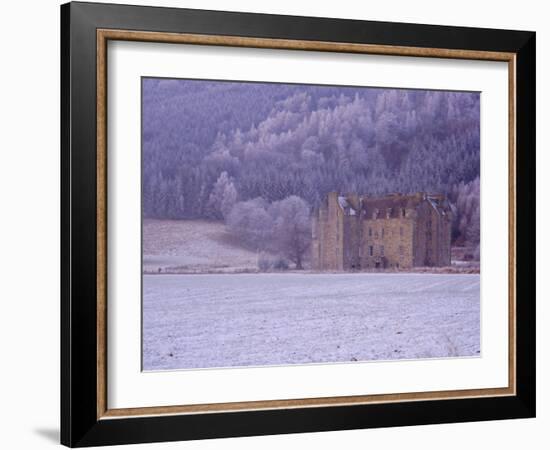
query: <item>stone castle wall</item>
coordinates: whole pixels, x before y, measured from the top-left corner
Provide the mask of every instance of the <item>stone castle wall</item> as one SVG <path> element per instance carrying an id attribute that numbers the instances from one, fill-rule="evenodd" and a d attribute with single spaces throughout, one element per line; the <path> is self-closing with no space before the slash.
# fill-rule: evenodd
<path id="1" fill-rule="evenodd" d="M 414 221 L 410 218 L 375 219 L 362 220 L 363 242 L 361 248 L 361 268 L 409 268 L 413 266 L 413 257 Z"/>
<path id="2" fill-rule="evenodd" d="M 316 214 L 313 220 L 312 265 L 314 270 L 360 270 L 378 268 L 410 268 L 414 266 L 444 266 L 450 264 L 451 216 L 440 207 L 436 208 L 424 194 L 417 194 L 406 197 L 415 200 L 407 207 L 402 207 L 390 214 L 391 208 L 369 217 L 362 213 L 360 197 L 356 195 L 346 197 L 346 204 L 353 208 L 353 213 L 346 212 L 340 203 L 338 193 L 330 193 L 323 207 Z M 431 197 L 441 201 L 444 197 Z M 401 196 L 389 197 L 400 200 Z"/>
<path id="3" fill-rule="evenodd" d="M 338 193 L 331 193 L 328 197 L 326 207 L 319 210 L 317 219 L 314 219 L 314 227 L 312 251 L 312 257 L 313 267 L 318 270 L 344 270 L 343 260 L 344 246 L 344 214 L 338 204 Z"/>

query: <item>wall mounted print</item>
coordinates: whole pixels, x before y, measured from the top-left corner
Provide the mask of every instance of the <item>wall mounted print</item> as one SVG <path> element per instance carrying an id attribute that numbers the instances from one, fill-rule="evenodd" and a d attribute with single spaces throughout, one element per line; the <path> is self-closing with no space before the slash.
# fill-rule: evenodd
<path id="1" fill-rule="evenodd" d="M 535 322 L 535 80 L 536 36 L 534 32 L 73 2 L 61 6 L 61 443 L 76 447 L 535 417 L 536 410 Z"/>

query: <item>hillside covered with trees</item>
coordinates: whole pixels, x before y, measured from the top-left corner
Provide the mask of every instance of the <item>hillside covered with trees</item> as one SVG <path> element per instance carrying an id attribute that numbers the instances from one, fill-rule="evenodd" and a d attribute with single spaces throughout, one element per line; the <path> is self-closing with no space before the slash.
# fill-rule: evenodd
<path id="1" fill-rule="evenodd" d="M 474 245 L 479 244 L 479 174 L 480 110 L 479 93 L 232 82 L 220 82 L 143 78 L 142 105 L 143 217 L 162 219 L 225 219 L 231 227 L 242 221 L 243 211 L 258 215 L 258 208 L 265 211 L 265 219 L 278 208 L 284 211 L 304 205 L 310 210 L 317 207 L 329 191 L 352 192 L 367 194 L 425 191 L 446 193 L 454 206 L 456 215 L 453 240 Z M 246 226 L 255 228 L 254 220 L 246 217 Z M 283 239 L 284 233 L 279 232 L 276 239 Z M 291 198 L 286 204 L 279 202 Z"/>

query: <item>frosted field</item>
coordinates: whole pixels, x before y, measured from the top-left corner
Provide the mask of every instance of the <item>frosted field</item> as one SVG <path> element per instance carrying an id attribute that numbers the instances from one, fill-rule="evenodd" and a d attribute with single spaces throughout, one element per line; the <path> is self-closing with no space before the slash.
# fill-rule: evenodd
<path id="1" fill-rule="evenodd" d="M 480 356 L 480 325 L 479 274 L 205 274 L 201 275 L 143 275 L 143 369 L 148 370 L 299 364 L 377 360 Z"/>
<path id="2" fill-rule="evenodd" d="M 199 220 L 161 220 L 145 219 L 143 223 L 143 271 L 148 272 L 157 272 L 159 268 L 164 271 L 186 272 L 190 273 L 210 271 L 223 272 L 228 271 L 257 270 L 257 253 L 242 247 L 226 230 L 223 222 Z"/>

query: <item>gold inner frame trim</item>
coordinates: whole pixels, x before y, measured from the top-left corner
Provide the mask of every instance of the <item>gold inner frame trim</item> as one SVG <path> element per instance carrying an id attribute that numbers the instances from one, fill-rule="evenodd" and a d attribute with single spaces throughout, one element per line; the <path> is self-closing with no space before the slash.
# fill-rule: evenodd
<path id="1" fill-rule="evenodd" d="M 97 29 L 97 38 L 97 200 L 97 402 L 97 419 L 113 419 L 125 417 L 230 412 L 276 409 L 286 409 L 400 402 L 507 396 L 516 395 L 516 171 L 516 146 L 515 141 L 516 119 L 516 53 L 452 49 L 396 46 L 334 42 L 293 40 L 214 35 L 206 35 L 106 29 Z M 508 376 L 508 387 L 480 389 L 328 397 L 201 404 L 109 409 L 107 402 L 107 214 L 107 45 L 109 40 L 241 47 L 370 54 L 401 56 L 481 60 L 508 62 L 509 84 L 509 231 L 508 235 L 509 255 L 509 285 L 508 305 L 509 309 Z"/>

